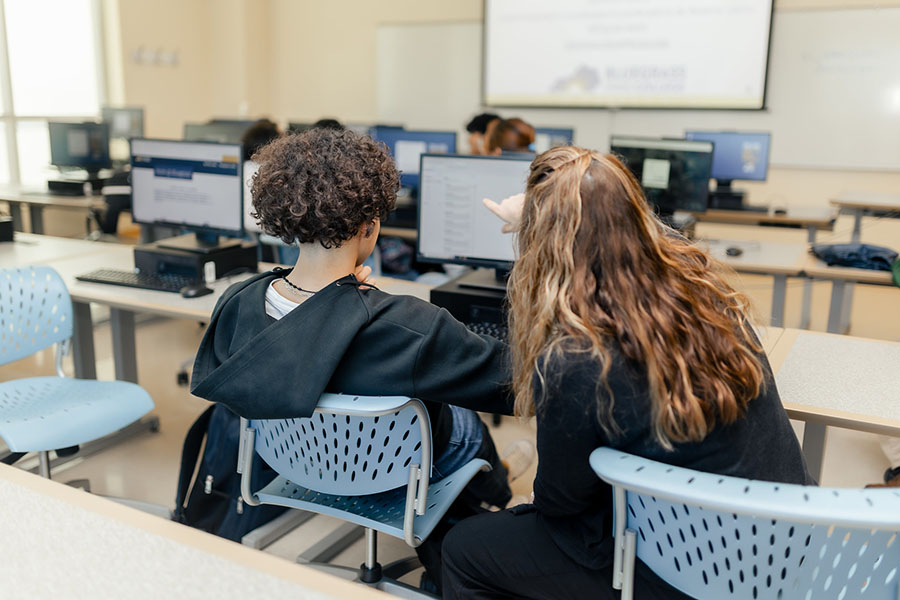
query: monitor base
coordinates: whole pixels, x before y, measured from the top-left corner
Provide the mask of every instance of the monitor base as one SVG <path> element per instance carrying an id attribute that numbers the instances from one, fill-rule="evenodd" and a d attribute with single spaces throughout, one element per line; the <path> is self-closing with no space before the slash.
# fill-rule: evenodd
<path id="1" fill-rule="evenodd" d="M 221 238 L 217 236 L 206 236 L 202 234 L 188 234 L 160 240 L 155 244 L 160 248 L 179 250 L 201 254 L 213 254 L 233 248 L 241 244 L 241 240 L 233 238 Z"/>
<path id="2" fill-rule="evenodd" d="M 505 294 L 509 275 L 509 271 L 505 269 L 496 269 L 478 268 L 457 278 L 454 282 L 461 288 L 480 289 L 485 290 L 498 291 Z"/>

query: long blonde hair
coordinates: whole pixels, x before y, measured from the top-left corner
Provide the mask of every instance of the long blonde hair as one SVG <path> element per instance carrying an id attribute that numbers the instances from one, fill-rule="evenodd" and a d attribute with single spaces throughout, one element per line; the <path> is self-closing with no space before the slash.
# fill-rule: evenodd
<path id="1" fill-rule="evenodd" d="M 763 368 L 754 352 L 760 352 L 746 315 L 750 302 L 726 283 L 719 266 L 709 255 L 660 223 L 653 214 L 636 179 L 616 157 L 574 147 L 557 147 L 538 156 L 531 166 L 518 242 L 520 255 L 509 278 L 510 329 L 516 413 L 523 416 L 535 414 L 534 376 L 544 381 L 542 361 L 574 346 L 589 354 L 603 367 L 597 388 L 600 422 L 610 436 L 618 431 L 613 416 L 613 401 L 607 381 L 613 347 L 645 368 L 652 402 L 652 422 L 655 439 L 667 449 L 675 442 L 700 441 L 718 424 L 729 424 L 743 415 L 749 402 L 758 395 L 765 381 Z M 556 410 L 562 407 L 539 406 L 539 410 Z"/>

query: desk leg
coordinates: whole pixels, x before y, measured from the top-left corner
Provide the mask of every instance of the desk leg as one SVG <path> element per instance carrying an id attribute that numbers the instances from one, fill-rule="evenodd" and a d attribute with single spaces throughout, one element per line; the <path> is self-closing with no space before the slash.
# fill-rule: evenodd
<path id="1" fill-rule="evenodd" d="M 89 303 L 73 302 L 74 321 L 73 326 L 73 354 L 75 377 L 81 379 L 96 379 L 96 365 L 93 334 L 93 326 Z"/>
<path id="2" fill-rule="evenodd" d="M 29 210 L 31 222 L 31 232 L 35 234 L 44 234 L 43 221 L 43 206 L 39 204 L 29 204 Z"/>
<path id="3" fill-rule="evenodd" d="M 802 304 L 801 320 L 800 325 L 800 329 L 809 329 L 811 321 L 811 309 L 813 282 L 810 278 L 805 278 L 803 283 Z M 811 225 L 807 227 L 808 234 L 807 239 L 810 244 L 815 243 L 817 231 L 815 226 Z"/>
<path id="4" fill-rule="evenodd" d="M 110 319 L 116 379 L 138 383 L 136 356 L 135 333 L 135 320 L 133 312 L 116 308 L 110 308 Z"/>
<path id="5" fill-rule="evenodd" d="M 827 430 L 827 426 L 819 423 L 806 422 L 804 426 L 804 433 L 802 449 L 810 474 L 815 478 L 817 482 L 821 483 L 822 470 Z"/>
<path id="6" fill-rule="evenodd" d="M 22 219 L 22 215 L 21 204 L 17 202 L 8 202 L 10 214 L 13 220 L 13 227 L 15 231 L 24 231 L 24 224 Z"/>
<path id="7" fill-rule="evenodd" d="M 771 311 L 770 326 L 775 327 L 784 327 L 784 319 L 786 291 L 787 275 L 774 275 L 772 304 Z"/>
<path id="8" fill-rule="evenodd" d="M 844 292 L 843 307 L 840 317 L 840 325 L 838 330 L 834 332 L 843 334 L 848 332 L 850 327 L 850 315 L 852 308 L 854 284 L 850 283 L 846 285 Z M 861 209 L 854 209 L 850 212 L 854 217 L 854 224 L 851 236 L 851 243 L 859 243 L 861 240 L 861 231 L 862 219 L 865 211 Z"/>
<path id="9" fill-rule="evenodd" d="M 854 209 L 850 212 L 854 217 L 854 225 L 851 236 L 851 243 L 858 243 L 861 238 L 861 227 L 862 219 L 864 211 L 861 209 Z"/>
<path id="10" fill-rule="evenodd" d="M 827 332 L 832 333 L 843 333 L 842 326 L 842 319 L 844 311 L 845 288 L 847 287 L 847 283 L 842 280 L 834 280 L 832 283 L 832 289 L 827 328 Z"/>

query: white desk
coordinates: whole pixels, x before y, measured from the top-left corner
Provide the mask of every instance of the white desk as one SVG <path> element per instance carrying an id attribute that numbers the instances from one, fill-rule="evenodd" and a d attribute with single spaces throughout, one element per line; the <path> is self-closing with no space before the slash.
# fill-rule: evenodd
<path id="1" fill-rule="evenodd" d="M 108 245 L 103 243 L 46 236 L 19 232 L 14 232 L 14 242 L 0 242 L 0 267 L 13 267 L 42 264 L 59 260 L 61 258 L 71 258 L 103 253 Z"/>
<path id="2" fill-rule="evenodd" d="M 827 425 L 900 437 L 900 343 L 790 329 L 786 329 L 768 353 L 782 401 L 789 416 L 805 422 L 803 449 L 811 473 L 818 479 L 821 474 Z"/>
<path id="3" fill-rule="evenodd" d="M 4 598 L 39 600 L 77 599 L 156 600 L 162 597 L 182 600 L 246 600 L 254 598 L 343 599 L 388 599 L 389 595 L 265 553 L 253 550 L 186 526 L 171 522 L 5 465 L 0 465 L 0 503 L 5 513 L 0 522 L 0 594 Z"/>
<path id="4" fill-rule="evenodd" d="M 78 210 L 86 212 L 93 207 L 104 207 L 104 202 L 101 196 L 69 196 L 51 195 L 46 189 L 11 187 L 0 187 L 0 201 L 4 201 L 9 204 L 15 230 L 23 232 L 22 205 L 27 206 L 30 212 L 31 232 L 37 234 L 43 234 L 43 211 L 45 207 Z"/>
<path id="5" fill-rule="evenodd" d="M 740 273 L 747 273 L 773 276 L 773 294 L 770 318 L 770 325 L 774 327 L 784 327 L 784 319 L 787 278 L 802 276 L 802 265 L 806 256 L 807 248 L 805 244 L 772 242 L 750 241 L 698 240 L 698 244 L 707 247 L 713 257 Z M 739 248 L 744 252 L 739 256 L 727 256 L 726 249 L 731 247 Z"/>

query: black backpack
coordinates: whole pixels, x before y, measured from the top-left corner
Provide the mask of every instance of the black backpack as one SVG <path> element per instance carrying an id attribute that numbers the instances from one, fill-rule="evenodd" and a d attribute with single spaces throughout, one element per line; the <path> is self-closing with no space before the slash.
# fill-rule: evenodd
<path id="1" fill-rule="evenodd" d="M 243 502 L 240 492 L 240 475 L 236 472 L 239 443 L 240 418 L 223 405 L 213 404 L 194 423 L 188 432 L 184 442 L 173 520 L 237 542 L 247 533 L 270 521 L 284 512 L 288 508 L 274 505 L 250 506 Z M 252 464 L 252 478 L 255 487 L 266 485 L 276 477 L 276 473 L 255 454 Z M 202 456 L 198 464 L 202 444 Z"/>

